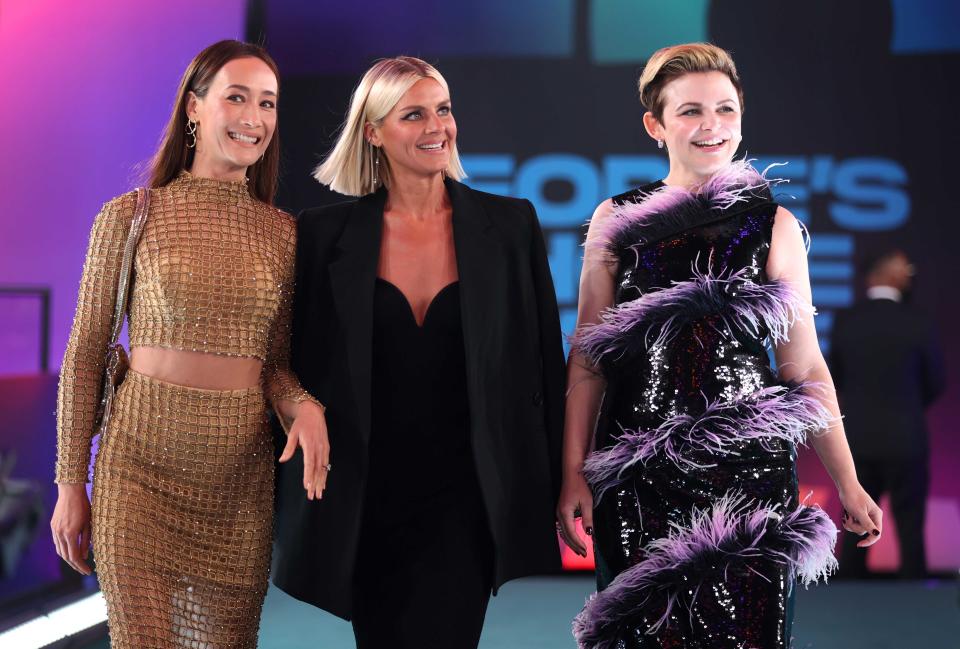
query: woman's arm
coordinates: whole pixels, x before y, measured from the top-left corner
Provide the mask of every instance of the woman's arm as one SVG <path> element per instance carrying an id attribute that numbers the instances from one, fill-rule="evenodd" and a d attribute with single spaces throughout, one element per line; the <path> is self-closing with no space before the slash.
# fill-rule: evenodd
<path id="1" fill-rule="evenodd" d="M 61 368 L 57 404 L 57 454 L 55 481 L 58 485 L 58 498 L 51 520 L 51 528 L 57 553 L 74 569 L 84 574 L 92 574 L 86 560 L 89 551 L 90 529 L 90 507 L 85 485 L 88 480 L 91 445 L 96 415 L 101 395 L 107 345 L 110 339 L 123 253 L 136 204 L 136 193 L 128 193 L 105 204 L 94 222 L 82 273 L 75 315 Z"/>
<path id="2" fill-rule="evenodd" d="M 582 556 L 586 556 L 587 550 L 584 541 L 577 535 L 575 525 L 576 512 L 580 512 L 584 529 L 592 535 L 592 494 L 582 472 L 583 464 L 589 450 L 606 383 L 599 371 L 588 358 L 574 349 L 570 353 L 567 372 L 567 390 L 563 442 L 563 483 L 556 513 L 563 539 L 571 549 Z M 613 304 L 616 265 L 596 247 L 588 245 L 585 252 L 579 287 L 577 328 L 599 322 L 601 313 Z M 601 225 L 611 214 L 614 205 L 608 200 L 598 206 L 590 222 L 587 237 L 588 244 L 595 243 Z"/>
<path id="3" fill-rule="evenodd" d="M 128 193 L 105 204 L 95 220 L 92 228 L 80 283 L 76 310 L 61 368 L 58 390 L 57 415 L 58 444 L 55 482 L 59 484 L 88 483 L 90 454 L 96 414 L 101 396 L 107 346 L 110 340 L 122 259 L 136 203 L 136 193 Z"/>
<path id="4" fill-rule="evenodd" d="M 287 256 L 287 263 L 282 283 L 280 304 L 270 335 L 271 346 L 263 371 L 265 392 L 284 428 L 287 433 L 287 443 L 279 459 L 282 463 L 292 458 L 298 446 L 304 451 L 304 471 L 303 484 L 308 499 L 321 498 L 327 482 L 330 448 L 323 405 L 305 390 L 290 367 L 290 349 L 295 266 L 300 246 L 291 246 Z"/>
<path id="5" fill-rule="evenodd" d="M 859 484 L 850 450 L 845 435 L 833 381 L 819 346 L 811 307 L 796 314 L 796 320 L 788 333 L 788 339 L 775 347 L 775 355 L 780 376 L 787 381 L 806 381 L 820 385 L 816 395 L 832 415 L 832 425 L 825 430 L 812 434 L 810 441 L 836 486 L 845 511 L 850 516 L 842 522 L 846 530 L 870 537 L 857 544 L 864 548 L 878 541 L 882 530 L 882 512 Z M 804 241 L 799 223 L 787 209 L 779 207 L 775 217 L 771 246 L 766 269 L 769 279 L 786 282 L 797 292 L 804 304 L 812 305 L 812 299 Z"/>

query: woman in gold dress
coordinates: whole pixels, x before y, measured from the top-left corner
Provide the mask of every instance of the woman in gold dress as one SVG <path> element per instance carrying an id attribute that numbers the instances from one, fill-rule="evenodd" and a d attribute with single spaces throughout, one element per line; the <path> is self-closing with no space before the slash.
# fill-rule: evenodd
<path id="1" fill-rule="evenodd" d="M 268 402 L 290 429 L 282 460 L 289 459 L 300 445 L 305 459 L 304 484 L 309 499 L 319 498 L 325 486 L 329 453 L 323 407 L 304 391 L 288 366 L 290 317 L 296 230 L 293 218 L 271 205 L 277 179 L 279 149 L 276 108 L 279 89 L 277 66 L 262 48 L 237 41 L 221 41 L 200 52 L 185 72 L 163 142 L 152 163 L 147 220 L 134 256 L 134 275 L 129 304 L 131 366 L 116 395 L 108 427 L 99 444 L 93 480 L 92 517 L 86 489 L 91 442 L 124 247 L 135 211 L 136 191 L 108 201 L 94 222 L 80 287 L 77 310 L 62 367 L 58 403 L 58 453 L 56 469 L 59 497 L 51 524 L 58 553 L 76 570 L 89 575 L 87 556 L 91 534 L 114 647 L 254 647 L 269 572 L 273 506 L 273 445 L 265 422 Z"/>

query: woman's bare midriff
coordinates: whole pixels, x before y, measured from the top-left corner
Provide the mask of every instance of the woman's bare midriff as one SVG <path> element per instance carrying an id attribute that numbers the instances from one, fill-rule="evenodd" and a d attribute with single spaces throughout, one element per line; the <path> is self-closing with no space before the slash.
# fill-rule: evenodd
<path id="1" fill-rule="evenodd" d="M 166 382 L 193 388 L 220 390 L 243 389 L 258 386 L 263 363 L 258 358 L 228 356 L 203 352 L 146 346 L 136 346 L 131 351 L 130 368 L 139 373 Z"/>

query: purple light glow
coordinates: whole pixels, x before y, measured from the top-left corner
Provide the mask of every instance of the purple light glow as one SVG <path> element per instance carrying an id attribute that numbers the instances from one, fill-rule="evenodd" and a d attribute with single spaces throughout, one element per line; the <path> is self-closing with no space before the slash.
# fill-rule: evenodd
<path id="1" fill-rule="evenodd" d="M 57 0 L 0 0 L 0 82 L 5 100 L 0 106 L 5 132 L 4 155 L 0 161 L 0 194 L 5 198 L 0 218 L 0 284 L 46 285 L 52 287 L 51 370 L 59 367 L 69 332 L 87 239 L 93 219 L 103 202 L 138 185 L 141 166 L 152 155 L 169 114 L 179 78 L 191 58 L 205 46 L 222 38 L 243 38 L 245 3 L 241 0 L 212 0 L 200 3 L 175 0 L 129 3 L 116 0 L 80 3 Z M 7 372 L 6 364 L 0 364 L 0 374 Z"/>

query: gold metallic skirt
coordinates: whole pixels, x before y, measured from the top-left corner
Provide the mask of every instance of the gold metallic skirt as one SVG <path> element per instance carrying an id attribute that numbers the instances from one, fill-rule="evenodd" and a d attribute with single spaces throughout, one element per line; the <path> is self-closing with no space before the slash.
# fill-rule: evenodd
<path id="1" fill-rule="evenodd" d="M 109 427 L 100 443 L 94 470 L 92 513 L 93 548 L 99 582 L 107 603 L 111 647 L 144 649 L 178 647 L 198 649 L 255 647 L 262 605 L 268 585 L 273 509 L 273 449 L 265 419 L 266 405 L 261 389 L 209 390 L 173 385 L 129 370 L 117 394 Z"/>

